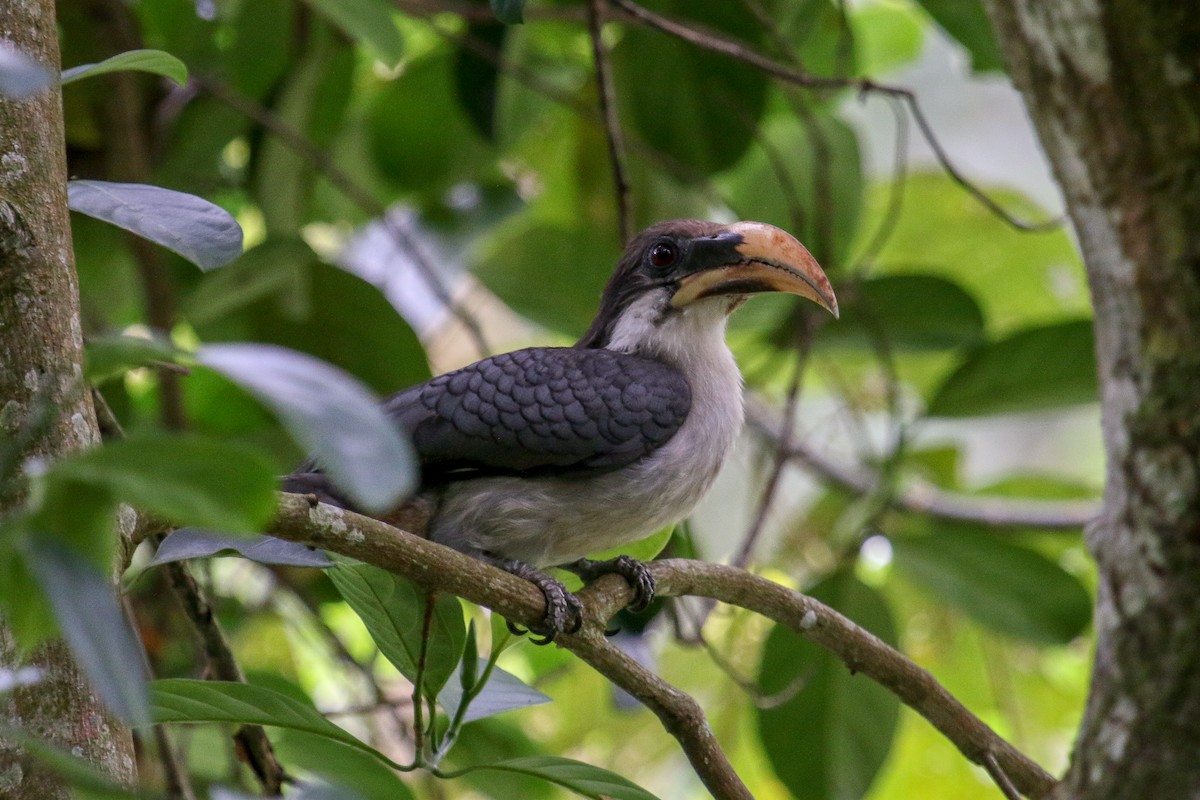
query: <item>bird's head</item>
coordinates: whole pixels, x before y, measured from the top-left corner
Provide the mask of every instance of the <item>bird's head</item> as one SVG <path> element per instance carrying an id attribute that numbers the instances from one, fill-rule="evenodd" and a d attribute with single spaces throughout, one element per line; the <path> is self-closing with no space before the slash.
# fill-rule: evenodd
<path id="1" fill-rule="evenodd" d="M 810 299 L 837 317 L 837 301 L 826 275 L 808 250 L 790 234 L 772 225 L 756 222 L 739 222 L 727 225 L 697 220 L 676 220 L 653 225 L 631 240 L 604 291 L 598 315 L 577 347 L 613 347 L 615 339 L 647 335 L 669 321 L 695 315 L 720 321 L 750 294 L 783 291 Z"/>

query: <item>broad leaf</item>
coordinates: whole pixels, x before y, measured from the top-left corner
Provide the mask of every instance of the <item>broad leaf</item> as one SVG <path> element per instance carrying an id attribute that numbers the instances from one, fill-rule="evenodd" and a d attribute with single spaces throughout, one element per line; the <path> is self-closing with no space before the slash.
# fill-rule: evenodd
<path id="1" fill-rule="evenodd" d="M 1091 619 L 1092 605 L 1087 592 L 1078 579 L 1038 552 L 968 526 L 940 523 L 931 535 L 892 537 L 893 563 L 897 572 L 981 623 L 1007 635 L 1042 643 L 1066 643 L 1082 633 Z"/>
<path id="2" fill-rule="evenodd" d="M 417 336 L 377 287 L 339 268 L 320 262 L 310 248 L 300 240 L 273 239 L 247 252 L 243 258 L 224 269 L 204 276 L 184 306 L 204 342 L 252 341 L 280 345 L 309 354 L 349 372 L 377 392 L 388 393 L 429 378 L 428 360 Z"/>
<path id="3" fill-rule="evenodd" d="M 422 643 L 426 593 L 410 581 L 380 569 L 362 564 L 340 564 L 328 572 L 341 595 L 362 620 L 382 654 L 410 681 L 416 680 Z M 435 602 L 426 652 L 423 686 L 428 696 L 436 697 L 456 669 L 463 651 L 466 634 L 461 605 L 457 599 L 448 595 L 437 595 Z"/>
<path id="4" fill-rule="evenodd" d="M 57 542 L 35 539 L 29 542 L 25 552 L 29 569 L 36 577 L 52 606 L 64 638 L 91 685 L 111 711 L 132 727 L 149 724 L 150 717 L 144 669 L 140 656 L 141 644 L 134 636 L 117 600 L 113 586 L 95 567 Z"/>
<path id="5" fill-rule="evenodd" d="M 939 387 L 929 404 L 928 413 L 932 416 L 964 417 L 1027 411 L 1094 402 L 1098 397 L 1092 322 L 1082 319 L 1038 327 L 1027 328 L 976 349 Z"/>
<path id="6" fill-rule="evenodd" d="M 819 333 L 819 343 L 850 344 L 872 347 L 877 338 L 889 347 L 916 350 L 934 350 L 973 346 L 982 342 L 985 332 L 983 313 L 974 298 L 960 285 L 935 275 L 897 274 L 866 279 L 839 298 L 842 314 L 838 324 L 824 326 Z"/>
<path id="7" fill-rule="evenodd" d="M 154 336 L 136 336 L 120 334 L 112 334 L 87 338 L 85 345 L 85 376 L 91 383 L 98 384 L 132 369 L 159 363 L 174 363 L 182 351 L 164 337 Z"/>
<path id="8" fill-rule="evenodd" d="M 204 270 L 220 267 L 236 259 L 242 253 L 242 230 L 236 220 L 225 210 L 197 196 L 146 184 L 120 183 L 92 180 L 73 180 L 68 183 L 68 203 L 72 210 L 103 220 L 170 249 Z"/>
<path id="9" fill-rule="evenodd" d="M 512 308 L 537 323 L 573 336 L 582 334 L 596 313 L 601 293 L 619 254 L 614 241 L 602 231 L 583 225 L 569 228 L 520 223 L 496 238 L 489 250 L 482 254 L 472 269 L 478 278 Z M 529 291 L 530 286 L 539 287 L 537 291 Z"/>
<path id="10" fill-rule="evenodd" d="M 470 772 L 501 771 L 536 777 L 567 789 L 581 796 L 598 800 L 658 800 L 655 796 L 621 776 L 604 769 L 569 759 L 551 756 L 537 756 L 512 759 L 471 768 Z"/>
<path id="11" fill-rule="evenodd" d="M 759 671 L 759 688 L 768 695 L 779 695 L 783 702 L 757 710 L 758 728 L 765 752 L 778 777 L 797 800 L 856 800 L 866 794 L 891 748 L 899 716 L 899 700 L 891 692 L 862 675 L 855 674 L 830 653 L 783 626 L 776 626 L 765 643 Z M 891 613 L 883 597 L 848 572 L 840 572 L 822 582 L 808 593 L 831 606 L 893 646 L 897 637 Z"/>
<path id="12" fill-rule="evenodd" d="M 255 685 L 234 682 L 179 679 L 161 679 L 151 683 L 151 703 L 155 723 L 182 722 L 186 723 L 215 722 L 272 726 L 302 731 L 341 743 L 379 757 L 374 749 L 326 719 L 312 706 L 276 691 Z"/>
<path id="13" fill-rule="evenodd" d="M 18 100 L 25 98 L 51 87 L 54 81 L 53 73 L 7 41 L 0 41 L 0 97 Z"/>
<path id="14" fill-rule="evenodd" d="M 404 54 L 404 43 L 399 30 L 392 16 L 391 4 L 382 0 L 306 0 L 313 8 L 326 17 L 354 40 L 365 42 L 373 48 L 378 57 L 390 66 L 398 63 Z"/>
<path id="15" fill-rule="evenodd" d="M 472 700 L 463 717 L 464 723 L 492 716 L 508 711 L 551 702 L 551 698 L 499 667 L 494 667 L 487 683 L 481 692 Z M 439 703 L 451 718 L 456 714 L 463 698 L 463 689 L 460 681 L 452 677 L 445 685 L 438 697 Z M 488 662 L 487 658 L 478 658 L 476 675 L 482 675 Z"/>
<path id="16" fill-rule="evenodd" d="M 341 127 L 352 91 L 352 83 L 355 64 L 355 48 L 329 26 L 310 15 L 311 22 L 302 41 L 297 62 L 286 74 L 273 99 L 273 109 L 283 122 L 302 134 L 318 148 L 328 149 Z M 253 189 L 270 235 L 297 236 L 303 226 L 311 221 L 310 204 L 319 173 L 303 155 L 279 137 L 268 136 L 257 150 Z M 322 0 L 322 5 L 333 7 L 339 5 L 335 0 Z"/>
<path id="17" fill-rule="evenodd" d="M 169 534 L 159 546 L 148 566 L 155 566 L 176 561 L 235 553 L 262 564 L 288 566 L 323 568 L 333 567 L 333 563 L 324 552 L 301 544 L 266 536 L 248 538 L 230 536 L 194 528 L 180 528 Z"/>
<path id="18" fill-rule="evenodd" d="M 98 63 L 81 65 L 63 71 L 61 82 L 64 86 L 76 81 L 95 76 L 118 71 L 140 71 L 159 75 L 168 78 L 181 86 L 187 83 L 188 73 L 186 65 L 176 57 L 162 50 L 140 49 L 121 53 Z"/>
<path id="19" fill-rule="evenodd" d="M 700 49 L 658 31 L 634 25 L 628 28 L 612 52 L 616 89 L 629 124 L 648 145 L 705 176 L 733 165 L 751 143 L 766 105 L 767 75 L 752 67 Z M 735 3 L 695 3 L 688 0 L 659 0 L 645 4 L 653 10 L 691 26 L 697 26 L 754 46 L 762 37 L 762 25 Z"/>
<path id="20" fill-rule="evenodd" d="M 411 800 L 413 794 L 401 777 L 378 758 L 353 747 L 314 734 L 288 729 L 271 738 L 277 754 L 291 769 L 297 767 L 335 785 L 352 787 L 355 795 L 363 800 Z"/>
<path id="21" fill-rule="evenodd" d="M 858 75 L 877 78 L 888 72 L 913 61 L 920 55 L 925 41 L 926 21 L 919 10 L 907 5 L 889 3 L 858 6 L 849 9 L 849 19 L 856 45 L 855 49 Z"/>
<path id="22" fill-rule="evenodd" d="M 1004 64 L 994 32 L 981 0 L 917 0 L 920 4 L 945 31 L 966 48 L 970 55 L 972 70 L 976 72 L 993 71 L 1003 71 Z"/>
<path id="23" fill-rule="evenodd" d="M 209 345 L 200 350 L 197 360 L 245 388 L 276 414 L 299 444 L 311 453 L 337 484 L 367 511 L 384 511 L 394 507 L 416 487 L 416 460 L 411 445 L 384 413 L 369 392 L 350 375 L 311 357 L 276 346 L 243 344 Z"/>
<path id="24" fill-rule="evenodd" d="M 439 50 L 409 63 L 402 74 L 379 89 L 371 99 L 367 114 L 369 141 L 373 164 L 382 176 L 399 189 L 429 195 L 441 192 L 459 181 L 477 179 L 487 152 L 466 111 L 456 98 L 455 60 L 452 53 Z"/>
<path id="25" fill-rule="evenodd" d="M 50 475 L 105 488 L 120 499 L 173 521 L 234 532 L 255 532 L 269 520 L 275 508 L 276 468 L 258 450 L 190 435 L 139 434 L 85 451 L 55 464 Z"/>

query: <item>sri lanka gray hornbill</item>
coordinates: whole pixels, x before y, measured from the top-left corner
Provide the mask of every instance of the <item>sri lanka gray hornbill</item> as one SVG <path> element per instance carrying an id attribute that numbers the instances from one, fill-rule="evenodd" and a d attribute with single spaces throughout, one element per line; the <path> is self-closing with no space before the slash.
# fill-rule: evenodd
<path id="1" fill-rule="evenodd" d="M 837 316 L 837 300 L 823 271 L 801 243 L 777 227 L 751 221 L 724 225 L 692 219 L 655 224 L 631 241 L 603 293 L 599 312 L 584 337 L 573 347 L 529 348 L 488 358 L 388 397 L 383 407 L 411 436 L 423 467 L 421 499 L 429 514 L 426 530 L 428 537 L 532 580 L 547 597 L 546 617 L 537 632 L 549 638 L 578 627 L 580 607 L 575 597 L 538 567 L 563 566 L 589 578 L 610 570 L 624 574 L 636 588 L 636 604 L 645 604 L 654 592 L 648 571 L 630 558 L 594 563 L 583 556 L 645 537 L 687 515 L 713 482 L 743 422 L 742 378 L 723 337 L 727 316 L 751 294 L 775 291 L 806 296 Z M 284 488 L 350 507 L 310 463 L 286 479 Z"/>

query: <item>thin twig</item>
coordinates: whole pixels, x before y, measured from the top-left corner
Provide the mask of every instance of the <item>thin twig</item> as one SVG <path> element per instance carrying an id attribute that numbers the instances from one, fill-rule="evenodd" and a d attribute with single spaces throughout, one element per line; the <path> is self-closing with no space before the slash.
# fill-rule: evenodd
<path id="1" fill-rule="evenodd" d="M 1099 501 L 1081 500 L 1022 500 L 999 497 L 983 497 L 947 491 L 925 482 L 911 484 L 896 491 L 891 503 L 896 508 L 943 518 L 998 527 L 1034 527 L 1050 530 L 1077 531 L 1097 516 L 1100 510 Z M 826 480 L 858 494 L 871 494 L 877 490 L 881 477 L 866 468 L 839 464 L 802 441 L 792 441 L 788 449 L 788 458 L 802 463 Z M 747 398 L 747 420 L 749 425 L 775 441 L 780 437 L 780 421 L 760 402 Z"/>
<path id="2" fill-rule="evenodd" d="M 1025 231 L 1043 231 L 1060 227 L 1065 219 L 1061 215 L 1045 221 L 1031 222 L 1021 219 L 1005 209 L 957 169 L 929 124 L 913 91 L 908 88 L 879 83 L 869 78 L 845 78 L 816 76 L 783 65 L 754 51 L 739 43 L 698 30 L 651 11 L 629 0 L 609 0 L 612 4 L 624 11 L 629 18 L 706 50 L 724 55 L 750 65 L 771 76 L 794 85 L 811 89 L 853 89 L 864 95 L 879 94 L 900 98 L 907 106 L 939 163 L 951 179 L 994 214 L 1012 227 Z"/>
<path id="3" fill-rule="evenodd" d="M 984 756 L 984 767 L 1002 792 L 1007 800 L 1021 800 L 1021 793 L 1013 784 L 999 764 L 995 754 L 989 751 Z"/>
<path id="4" fill-rule="evenodd" d="M 630 190 L 624 160 L 624 145 L 608 53 L 603 40 L 602 31 L 605 20 L 607 0 L 588 0 L 588 23 L 593 52 L 598 102 L 603 120 L 616 198 L 620 238 L 623 247 L 633 236 L 634 221 L 630 201 Z"/>
<path id="5" fill-rule="evenodd" d="M 745 568 L 749 563 L 755 546 L 764 527 L 768 512 L 773 501 L 785 467 L 790 460 L 788 454 L 793 433 L 796 406 L 808 356 L 807 336 L 804 337 L 799 350 L 793 377 L 790 383 L 784 406 L 783 422 L 774 452 L 772 469 L 764 488 L 753 519 L 732 562 L 735 566 Z"/>
<path id="6" fill-rule="evenodd" d="M 167 797 L 171 800 L 196 800 L 196 795 L 187 771 L 181 765 L 167 726 L 162 723 L 156 723 L 152 727 L 165 780 Z M 120 600 L 127 621 L 131 629 L 136 632 L 139 628 L 128 595 L 121 595 Z M 145 648 L 140 645 L 136 648 L 147 680 L 153 678 L 154 672 Z"/>
<path id="7" fill-rule="evenodd" d="M 650 562 L 661 597 L 695 595 L 746 608 L 785 625 L 830 651 L 855 671 L 871 677 L 927 719 L 971 761 L 981 764 L 990 752 L 1018 788 L 1030 797 L 1043 798 L 1055 784 L 1053 778 L 979 720 L 929 674 L 896 650 L 825 605 L 778 584 L 734 567 L 677 559 Z M 269 532 L 281 538 L 328 549 L 400 574 L 428 590 L 448 592 L 497 611 L 517 624 L 535 624 L 544 615 L 544 597 L 532 585 L 485 563 L 367 517 L 321 504 L 314 507 L 302 496 L 284 494 Z M 620 652 L 603 637 L 608 619 L 631 599 L 631 589 L 623 579 L 605 576 L 578 593 L 585 604 L 585 626 L 579 634 L 559 636 L 558 641 L 656 713 L 666 729 L 675 736 L 708 790 L 717 798 L 750 796 L 724 755 L 696 702 Z"/>
<path id="8" fill-rule="evenodd" d="M 211 605 L 184 562 L 172 562 L 164 565 L 170 585 L 200 641 L 210 671 L 217 679 L 245 683 L 246 679 L 218 622 Z M 262 727 L 257 725 L 243 725 L 234 735 L 246 757 L 247 762 L 268 794 L 277 795 L 288 777 L 276 758 L 272 747 Z"/>
<path id="9" fill-rule="evenodd" d="M 896 121 L 895 144 L 891 184 L 887 206 L 878 227 L 871 237 L 863 252 L 858 258 L 853 271 L 854 277 L 859 280 L 864 278 L 878 256 L 892 236 L 899 222 L 903 209 L 908 170 L 908 144 L 909 134 L 908 119 L 900 102 L 895 97 L 885 97 Z"/>
<path id="10" fill-rule="evenodd" d="M 481 356 L 489 354 L 490 350 L 480 324 L 473 314 L 454 299 L 442 281 L 435 266 L 414 237 L 395 220 L 385 205 L 336 164 L 331 157 L 304 134 L 273 111 L 218 80 L 197 76 L 193 78 L 202 89 L 273 134 L 289 149 L 307 161 L 329 180 L 330 184 L 370 217 L 378 219 L 395 242 L 409 257 L 416 270 L 436 298 L 467 330 Z"/>

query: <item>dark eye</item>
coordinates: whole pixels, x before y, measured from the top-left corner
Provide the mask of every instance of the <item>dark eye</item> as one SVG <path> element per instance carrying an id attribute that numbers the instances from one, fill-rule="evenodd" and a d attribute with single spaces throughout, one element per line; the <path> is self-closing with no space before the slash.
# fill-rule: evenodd
<path id="1" fill-rule="evenodd" d="M 656 267 L 665 267 L 670 265 L 676 260 L 677 254 L 677 248 L 671 243 L 661 242 L 654 245 L 649 252 L 649 259 L 652 265 Z"/>

